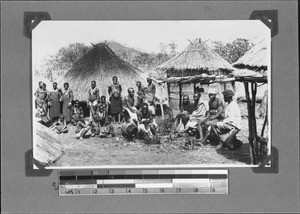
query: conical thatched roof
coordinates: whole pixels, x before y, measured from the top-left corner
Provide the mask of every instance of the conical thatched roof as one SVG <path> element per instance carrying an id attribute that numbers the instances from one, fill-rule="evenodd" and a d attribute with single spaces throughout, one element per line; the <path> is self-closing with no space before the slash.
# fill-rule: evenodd
<path id="1" fill-rule="evenodd" d="M 161 65 L 157 67 L 158 70 L 167 73 L 168 77 L 177 77 L 198 75 L 204 73 L 211 75 L 212 74 L 228 74 L 233 69 L 230 63 L 228 62 L 220 56 L 204 43 L 199 40 L 197 42 L 191 43 L 180 53 Z"/>
<path id="2" fill-rule="evenodd" d="M 242 56 L 239 60 L 234 63 L 233 64 L 234 67 L 241 68 L 246 68 L 254 70 L 260 69 L 267 70 L 268 62 L 269 59 L 268 58 L 269 54 L 267 48 L 267 43 L 266 39 L 264 39 L 262 40 L 254 46 Z"/>
<path id="3" fill-rule="evenodd" d="M 46 84 L 46 86 L 47 90 L 51 90 L 52 88 L 52 81 L 41 75 L 40 72 L 36 71 L 35 70 L 33 77 L 33 83 L 34 89 L 37 88 L 38 88 L 38 83 L 41 81 Z"/>
<path id="4" fill-rule="evenodd" d="M 68 82 L 70 85 L 70 89 L 73 90 L 74 95 L 74 99 L 83 100 L 88 100 L 88 91 L 91 87 L 91 81 L 95 80 L 97 84 L 97 87 L 100 91 L 100 96 L 104 95 L 108 97 L 108 88 L 112 83 L 112 77 L 117 75 L 118 80 L 122 87 L 122 96 L 127 95 L 127 90 L 130 86 L 135 88 L 136 81 L 140 80 L 146 86 L 146 75 L 142 71 L 126 62 L 118 57 L 107 45 L 103 43 L 98 44 L 93 46 L 83 57 L 79 59 L 67 73 L 60 78 L 59 83 L 61 86 L 64 82 Z"/>

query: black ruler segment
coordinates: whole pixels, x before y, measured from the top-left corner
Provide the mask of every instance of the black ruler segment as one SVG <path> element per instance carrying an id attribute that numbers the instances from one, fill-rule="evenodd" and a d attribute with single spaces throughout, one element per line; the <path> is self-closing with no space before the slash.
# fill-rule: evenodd
<path id="1" fill-rule="evenodd" d="M 75 175 L 73 176 L 59 176 L 59 178 L 61 181 L 66 180 L 76 180 L 76 176 Z"/>
<path id="2" fill-rule="evenodd" d="M 109 179 L 110 179 L 109 175 L 92 175 L 92 179 L 98 180 Z"/>

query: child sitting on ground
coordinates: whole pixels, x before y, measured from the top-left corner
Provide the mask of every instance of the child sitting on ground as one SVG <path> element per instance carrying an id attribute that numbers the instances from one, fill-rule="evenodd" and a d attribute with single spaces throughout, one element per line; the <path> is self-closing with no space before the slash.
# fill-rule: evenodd
<path id="1" fill-rule="evenodd" d="M 87 136 L 88 131 L 91 131 L 91 137 L 95 137 L 95 136 L 100 134 L 100 129 L 99 116 L 98 116 L 95 114 L 84 123 L 82 121 L 78 121 L 77 124 L 75 132 L 76 133 L 75 136 L 77 139 L 82 139 Z"/>
<path id="2" fill-rule="evenodd" d="M 105 109 L 102 105 L 99 105 L 99 110 L 98 114 L 100 118 L 99 117 L 100 122 L 99 120 L 101 126 L 104 126 L 105 125 L 107 113 Z"/>
<path id="3" fill-rule="evenodd" d="M 57 134 L 66 133 L 68 130 L 67 125 L 65 119 L 63 115 L 62 114 L 59 118 L 59 120 L 54 123 L 53 124 L 50 128 L 54 131 L 55 131 L 55 129 Z"/>
<path id="4" fill-rule="evenodd" d="M 112 124 L 113 119 L 112 118 L 111 116 L 108 116 L 107 121 L 107 126 L 105 130 L 100 133 L 99 137 L 102 138 L 111 138 L 115 136 L 115 133 L 114 128 Z"/>

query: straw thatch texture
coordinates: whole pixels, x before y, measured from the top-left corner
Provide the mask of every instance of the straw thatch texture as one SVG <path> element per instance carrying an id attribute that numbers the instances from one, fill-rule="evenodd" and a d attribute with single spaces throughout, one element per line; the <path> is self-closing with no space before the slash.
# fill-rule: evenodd
<path id="1" fill-rule="evenodd" d="M 33 77 L 33 84 L 34 88 L 38 88 L 38 83 L 41 81 L 45 83 L 48 90 L 51 89 L 52 89 L 52 81 L 41 75 L 40 72 L 36 71 L 35 70 Z"/>
<path id="2" fill-rule="evenodd" d="M 63 154 L 63 152 L 61 144 L 58 135 L 56 134 L 48 128 L 36 122 L 35 127 L 36 125 L 36 130 L 35 134 L 36 134 L 35 142 L 35 146 L 33 150 L 33 157 L 43 165 L 45 166 L 49 166 L 50 165 L 59 159 Z"/>
<path id="3" fill-rule="evenodd" d="M 210 75 L 214 74 L 218 75 L 223 74 L 228 74 L 233 69 L 231 65 L 225 60 L 210 48 L 203 42 L 199 40 L 198 42 L 192 43 L 184 50 L 180 53 L 161 65 L 157 67 L 157 71 L 158 70 L 162 72 L 166 72 L 168 77 L 177 77 L 198 75 L 204 73 Z"/>
<path id="4" fill-rule="evenodd" d="M 267 48 L 267 43 L 266 39 L 264 39 L 262 40 L 254 46 L 242 56 L 239 60 L 234 63 L 233 64 L 234 67 L 241 68 L 248 68 L 254 70 L 262 69 L 263 70 L 267 70 L 268 62 L 268 56 L 269 54 Z"/>
<path id="5" fill-rule="evenodd" d="M 127 95 L 127 90 L 130 86 L 135 88 L 136 81 L 140 80 L 146 86 L 146 75 L 142 71 L 126 62 L 118 57 L 106 44 L 100 43 L 94 46 L 81 58 L 80 58 L 66 74 L 60 78 L 59 83 L 60 85 L 67 81 L 70 85 L 70 89 L 73 90 L 74 95 L 74 99 L 77 99 L 81 101 L 84 101 L 88 99 L 88 91 L 91 87 L 91 81 L 95 80 L 97 84 L 97 87 L 100 91 L 100 95 L 108 96 L 108 88 L 112 83 L 112 77 L 117 76 L 120 83 L 123 89 L 122 96 Z"/>

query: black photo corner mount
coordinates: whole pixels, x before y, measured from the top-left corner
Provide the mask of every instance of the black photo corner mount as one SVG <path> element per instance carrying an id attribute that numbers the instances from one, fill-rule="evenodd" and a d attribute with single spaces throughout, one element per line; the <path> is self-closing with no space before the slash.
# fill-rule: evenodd
<path id="1" fill-rule="evenodd" d="M 252 12 L 249 18 L 251 20 L 258 20 L 262 21 L 265 25 L 271 29 L 271 36 L 272 38 L 278 34 L 278 11 L 276 10 L 256 10 Z"/>
<path id="2" fill-rule="evenodd" d="M 38 162 L 38 161 L 33 158 L 33 149 L 29 149 L 25 154 L 25 176 L 28 177 L 48 177 L 52 173 L 52 169 L 45 169 L 45 167 Z M 34 165 L 39 169 L 34 169 Z"/>
<path id="3" fill-rule="evenodd" d="M 251 20 L 259 20 L 263 22 L 271 31 L 271 38 L 275 37 L 278 33 L 278 11 L 276 10 L 256 10 L 251 13 L 251 14 L 249 18 Z M 271 146 L 271 154 L 264 159 L 258 167 L 253 167 L 252 169 L 254 173 L 278 173 L 278 164 L 279 160 L 278 149 L 273 146 Z"/>
<path id="4" fill-rule="evenodd" d="M 28 177 L 49 177 L 52 172 L 52 170 L 47 169 L 36 160 L 33 157 L 33 149 L 31 149 L 26 152 L 25 153 L 25 176 Z M 51 18 L 48 12 L 24 12 L 24 18 L 23 23 L 24 21 L 23 34 L 24 36 L 30 39 L 32 38 L 32 31 L 41 21 L 46 20 L 51 20 Z M 34 165 L 38 168 L 39 169 L 34 169 Z"/>
<path id="5" fill-rule="evenodd" d="M 254 173 L 278 173 L 279 169 L 278 166 L 279 160 L 278 149 L 272 146 L 271 149 L 271 154 L 264 159 L 258 167 L 253 167 L 252 169 Z"/>
<path id="6" fill-rule="evenodd" d="M 24 12 L 24 22 L 23 35 L 28 38 L 31 39 L 32 35 L 32 30 L 42 21 L 47 20 L 51 20 L 51 18 L 48 12 L 44 12 L 45 11 L 41 12 Z"/>

